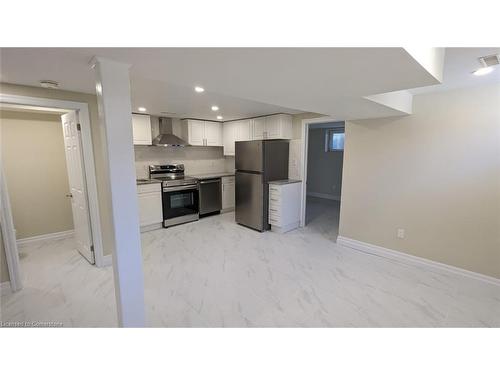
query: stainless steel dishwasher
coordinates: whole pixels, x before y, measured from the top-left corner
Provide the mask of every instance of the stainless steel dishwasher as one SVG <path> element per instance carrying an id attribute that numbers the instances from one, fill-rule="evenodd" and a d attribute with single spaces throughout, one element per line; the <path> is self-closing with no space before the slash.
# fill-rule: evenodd
<path id="1" fill-rule="evenodd" d="M 207 179 L 199 180 L 199 214 L 202 215 L 219 212 L 222 208 L 222 195 L 221 178 L 214 178 L 212 179 Z"/>

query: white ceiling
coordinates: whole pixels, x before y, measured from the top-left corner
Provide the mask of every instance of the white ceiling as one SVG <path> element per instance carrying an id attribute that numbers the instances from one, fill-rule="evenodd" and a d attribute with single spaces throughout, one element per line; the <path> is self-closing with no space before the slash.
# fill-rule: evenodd
<path id="1" fill-rule="evenodd" d="M 443 83 L 436 85 L 410 90 L 410 92 L 416 95 L 430 92 L 454 89 L 465 87 L 477 86 L 496 83 L 500 84 L 500 65 L 495 67 L 493 72 L 483 76 L 476 76 L 471 73 L 481 67 L 477 58 L 494 54 L 500 54 L 500 47 L 489 48 L 446 48 L 443 78 Z"/>
<path id="2" fill-rule="evenodd" d="M 93 73 L 89 66 L 90 59 L 96 55 L 131 64 L 132 107 L 145 106 L 151 114 L 159 114 L 164 111 L 174 113 L 173 117 L 192 117 L 214 119 L 217 114 L 209 109 L 214 104 L 220 107 L 219 113 L 226 119 L 240 118 L 279 112 L 295 113 L 300 112 L 317 112 L 340 119 L 350 119 L 401 115 L 402 111 L 365 99 L 365 96 L 429 85 L 437 83 L 437 79 L 425 69 L 404 48 L 180 48 L 18 48 L 12 49 L 2 48 L 0 52 L 1 82 L 38 86 L 38 80 L 45 79 L 59 81 L 61 89 L 90 93 L 96 92 Z M 194 85 L 201 85 L 207 90 L 201 94 L 194 93 Z"/>

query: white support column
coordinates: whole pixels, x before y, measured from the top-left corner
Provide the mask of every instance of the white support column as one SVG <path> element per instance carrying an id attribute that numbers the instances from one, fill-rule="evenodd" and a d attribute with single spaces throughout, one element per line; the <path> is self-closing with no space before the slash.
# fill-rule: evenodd
<path id="1" fill-rule="evenodd" d="M 109 181 L 102 181 L 108 185 L 111 199 L 111 217 L 113 222 L 114 252 L 112 256 L 116 299 L 119 325 L 125 327 L 140 327 L 145 325 L 144 288 L 139 224 L 134 152 L 132 134 L 132 124 L 129 73 L 129 65 L 98 57 L 94 57 L 91 63 L 95 71 L 98 108 L 101 130 L 105 137 L 104 148 L 104 154 L 107 161 L 108 174 Z"/>

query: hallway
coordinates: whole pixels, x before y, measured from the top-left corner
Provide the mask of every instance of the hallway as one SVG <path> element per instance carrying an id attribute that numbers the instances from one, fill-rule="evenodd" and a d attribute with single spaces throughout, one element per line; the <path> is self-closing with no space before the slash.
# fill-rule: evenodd
<path id="1" fill-rule="evenodd" d="M 340 201 L 333 200 L 308 196 L 307 195 L 306 212 L 306 225 L 309 230 L 313 232 L 318 233 L 336 243 L 336 240 L 338 235 L 339 225 Z"/>

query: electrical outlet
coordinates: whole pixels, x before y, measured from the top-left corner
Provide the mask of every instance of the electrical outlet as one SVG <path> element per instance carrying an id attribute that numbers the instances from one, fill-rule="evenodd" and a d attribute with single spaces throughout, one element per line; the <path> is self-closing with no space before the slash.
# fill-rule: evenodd
<path id="1" fill-rule="evenodd" d="M 405 230 L 400 228 L 400 229 L 397 230 L 397 238 L 404 239 L 405 237 Z"/>

